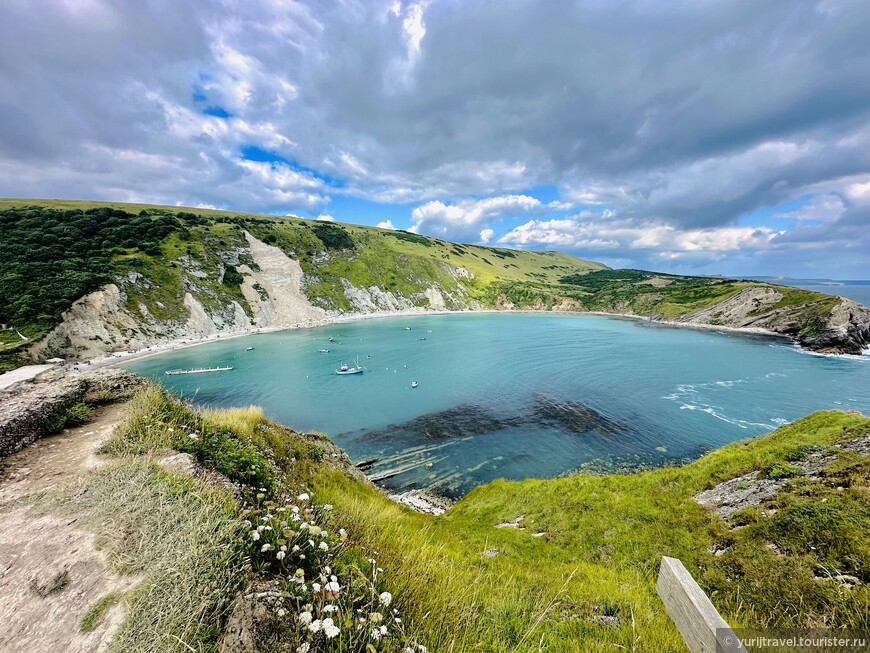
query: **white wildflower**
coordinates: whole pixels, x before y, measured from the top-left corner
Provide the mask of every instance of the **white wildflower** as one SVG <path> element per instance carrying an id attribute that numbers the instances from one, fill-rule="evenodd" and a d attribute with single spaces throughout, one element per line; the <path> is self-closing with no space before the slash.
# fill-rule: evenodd
<path id="1" fill-rule="evenodd" d="M 339 583 L 334 581 L 330 581 L 332 582 L 327 583 L 325 587 L 326 591 L 334 593 L 339 593 L 341 589 Z"/>
<path id="2" fill-rule="evenodd" d="M 294 545 L 292 548 L 292 552 L 298 552 L 300 549 L 299 545 Z"/>
<path id="3" fill-rule="evenodd" d="M 381 633 L 379 629 L 376 628 L 371 631 L 371 638 L 377 641 L 381 638 Z"/>
<path id="4" fill-rule="evenodd" d="M 297 648 L 295 653 L 308 653 L 310 648 L 310 644 L 306 642 L 298 647 Z"/>
<path id="5" fill-rule="evenodd" d="M 325 541 L 321 541 L 318 546 L 319 549 L 323 551 L 327 551 L 329 550 L 329 546 L 328 545 Z"/>
<path id="6" fill-rule="evenodd" d="M 342 540 L 346 539 L 347 535 L 347 534 L 344 528 L 340 528 L 342 529 L 339 529 L 339 533 L 340 537 Z"/>
<path id="7" fill-rule="evenodd" d="M 338 606 L 337 606 L 333 604 L 328 604 L 323 607 L 323 612 L 329 613 L 336 612 L 339 610 Z"/>
<path id="8" fill-rule="evenodd" d="M 252 540 L 256 541 L 260 539 L 260 534 L 259 532 L 255 530 L 256 531 L 251 531 L 250 535 L 252 539 Z"/>
<path id="9" fill-rule="evenodd" d="M 392 595 L 388 592 L 382 592 L 379 597 L 379 601 L 385 606 L 389 606 L 392 600 Z"/>
<path id="10" fill-rule="evenodd" d="M 299 619 L 300 623 L 304 626 L 308 626 L 312 622 L 313 618 L 311 612 L 306 610 L 299 614 Z"/>
<path id="11" fill-rule="evenodd" d="M 333 510 L 333 505 L 331 504 L 325 504 L 321 507 L 326 511 L 330 511 Z"/>
<path id="12" fill-rule="evenodd" d="M 369 619 L 374 623 L 379 623 L 383 621 L 383 616 L 380 612 L 374 612 L 369 615 Z"/>
<path id="13" fill-rule="evenodd" d="M 308 493 L 302 493 L 296 498 L 300 501 L 306 501 L 310 499 L 310 497 Z"/>
<path id="14" fill-rule="evenodd" d="M 323 630 L 327 638 L 332 638 L 338 635 L 340 631 L 331 618 L 327 618 L 323 620 L 322 625 Z"/>
<path id="15" fill-rule="evenodd" d="M 387 635 L 388 631 L 387 627 L 385 625 L 381 625 L 383 626 L 380 626 L 380 631 L 383 636 Z"/>
<path id="16" fill-rule="evenodd" d="M 312 585 L 313 591 L 316 593 L 321 591 L 321 584 L 319 583 L 314 582 Z"/>
<path id="17" fill-rule="evenodd" d="M 320 631 L 322 626 L 322 622 L 318 619 L 311 622 L 308 626 L 308 630 L 315 633 Z"/>
<path id="18" fill-rule="evenodd" d="M 273 549 L 272 544 L 266 543 L 264 544 L 263 544 L 261 548 L 261 552 L 267 552 Z"/>
<path id="19" fill-rule="evenodd" d="M 284 551 L 278 551 L 276 555 L 276 557 L 278 560 L 282 560 L 285 558 L 286 554 Z"/>

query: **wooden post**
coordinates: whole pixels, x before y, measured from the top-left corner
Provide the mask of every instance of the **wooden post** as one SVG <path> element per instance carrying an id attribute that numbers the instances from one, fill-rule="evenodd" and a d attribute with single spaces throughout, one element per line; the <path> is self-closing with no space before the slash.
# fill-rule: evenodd
<path id="1" fill-rule="evenodd" d="M 712 604 L 708 597 L 692 577 L 680 560 L 663 556 L 657 583 L 657 591 L 674 623 L 691 653 L 721 653 L 725 651 L 737 651 L 741 649 L 740 641 Z"/>

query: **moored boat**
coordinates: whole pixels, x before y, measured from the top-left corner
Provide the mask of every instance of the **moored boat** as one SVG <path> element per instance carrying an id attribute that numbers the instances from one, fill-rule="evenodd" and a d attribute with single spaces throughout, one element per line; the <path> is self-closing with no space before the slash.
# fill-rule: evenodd
<path id="1" fill-rule="evenodd" d="M 164 375 L 171 375 L 192 374 L 214 372 L 233 370 L 233 366 L 224 366 L 226 367 L 202 368 L 186 370 L 179 369 L 166 371 Z"/>
<path id="2" fill-rule="evenodd" d="M 365 368 L 359 364 L 358 359 L 353 366 L 349 366 L 345 363 L 342 363 L 340 367 L 334 371 L 338 375 L 346 375 L 359 374 L 364 372 Z"/>

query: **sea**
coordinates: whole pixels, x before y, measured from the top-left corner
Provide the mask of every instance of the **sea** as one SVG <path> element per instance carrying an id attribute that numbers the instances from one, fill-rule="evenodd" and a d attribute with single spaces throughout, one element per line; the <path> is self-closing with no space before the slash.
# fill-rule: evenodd
<path id="1" fill-rule="evenodd" d="M 323 432 L 363 466 L 371 479 L 389 491 L 419 490 L 456 500 L 478 485 L 497 479 L 549 478 L 581 471 L 622 471 L 683 463 L 728 443 L 761 434 L 820 409 L 858 410 L 870 415 L 870 356 L 826 356 L 804 352 L 784 338 L 708 329 L 680 328 L 631 319 L 588 315 L 461 313 L 344 322 L 320 328 L 267 333 L 214 342 L 130 362 L 124 367 L 156 380 L 198 405 L 220 407 L 259 404 L 269 417 L 297 430 Z M 230 372 L 166 376 L 166 370 L 232 365 Z M 334 370 L 357 361 L 366 368 L 363 374 L 340 376 Z"/>

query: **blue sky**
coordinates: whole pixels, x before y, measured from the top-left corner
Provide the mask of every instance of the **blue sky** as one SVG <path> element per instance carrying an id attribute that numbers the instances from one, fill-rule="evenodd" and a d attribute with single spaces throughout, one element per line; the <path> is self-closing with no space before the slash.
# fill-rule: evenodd
<path id="1" fill-rule="evenodd" d="M 870 278 L 870 5 L 860 0 L 785 1 L 713 0 L 668 4 L 651 0 L 463 2 L 459 0 L 191 1 L 15 0 L 0 8 L 0 196 L 59 197 L 149 202 L 285 214 L 403 229 L 459 241 L 511 247 L 559 249 L 612 265 L 685 273 Z"/>

